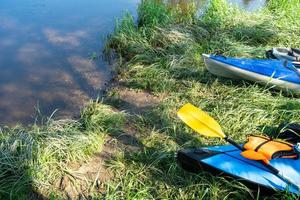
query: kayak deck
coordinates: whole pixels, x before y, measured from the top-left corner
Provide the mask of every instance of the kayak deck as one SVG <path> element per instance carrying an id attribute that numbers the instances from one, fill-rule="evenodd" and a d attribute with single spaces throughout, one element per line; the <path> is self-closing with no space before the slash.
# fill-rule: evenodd
<path id="1" fill-rule="evenodd" d="M 206 170 L 217 170 L 225 173 L 236 178 L 241 179 L 250 183 L 277 190 L 288 190 L 293 193 L 300 194 L 296 187 L 288 186 L 286 182 L 268 170 L 262 163 L 244 158 L 240 154 L 240 150 L 237 150 L 234 146 L 228 145 L 226 146 L 221 146 L 209 147 L 198 149 L 185 150 L 178 152 L 178 161 L 182 164 L 186 164 L 184 160 L 190 160 L 189 167 L 196 169 L 197 167 L 202 166 Z M 271 165 L 287 176 L 291 179 L 297 184 L 300 185 L 300 160 L 286 159 L 274 159 L 270 161 Z M 191 170 L 195 172 L 197 170 Z"/>
<path id="2" fill-rule="evenodd" d="M 237 58 L 230 58 L 219 56 L 212 56 L 211 54 L 210 58 L 220 62 L 222 62 L 232 66 L 259 74 L 277 79 L 283 80 L 294 83 L 300 84 L 300 77 L 292 70 L 288 68 L 287 68 L 292 66 L 292 62 L 287 62 L 287 66 L 288 67 L 284 67 L 284 61 L 277 60 L 263 59 L 259 59 Z"/>
<path id="3" fill-rule="evenodd" d="M 211 55 L 203 54 L 204 61 L 207 69 L 213 74 L 223 77 L 237 79 L 242 79 L 251 81 L 263 84 L 271 85 L 278 88 L 290 90 L 296 93 L 300 93 L 300 77 L 291 67 L 293 66 L 291 62 L 284 63 L 283 61 L 277 60 L 248 59 L 246 58 L 227 58 L 229 57 Z"/>

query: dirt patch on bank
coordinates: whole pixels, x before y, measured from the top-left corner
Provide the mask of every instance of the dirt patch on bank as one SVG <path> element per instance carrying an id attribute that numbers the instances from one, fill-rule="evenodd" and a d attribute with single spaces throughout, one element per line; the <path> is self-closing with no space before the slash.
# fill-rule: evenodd
<path id="1" fill-rule="evenodd" d="M 134 116 L 141 115 L 159 104 L 164 96 L 158 96 L 145 91 L 132 89 L 121 86 L 115 86 L 109 89 L 109 94 L 105 97 L 104 101 L 114 107 L 116 111 L 125 112 L 128 114 L 126 120 L 124 128 L 119 133 L 109 133 L 103 146 L 103 150 L 97 154 L 96 154 L 86 162 L 82 163 L 70 163 L 68 170 L 65 174 L 56 184 L 57 186 L 67 199 L 91 199 L 91 194 L 100 194 L 106 191 L 104 187 L 105 183 L 111 180 L 114 176 L 107 167 L 106 162 L 114 158 L 114 156 L 119 152 L 131 152 L 143 150 L 143 145 L 140 141 L 140 131 L 134 124 Z"/>
<path id="2" fill-rule="evenodd" d="M 160 95 L 160 96 L 147 92 L 147 91 L 128 88 L 123 86 L 118 85 L 111 88 L 109 94 L 106 99 L 106 101 L 110 104 L 112 104 L 120 110 L 124 110 L 126 112 L 130 114 L 136 114 L 138 115 L 158 105 L 162 100 L 165 96 L 166 95 Z"/>
<path id="3" fill-rule="evenodd" d="M 66 171 L 64 176 L 56 183 L 61 192 L 69 199 L 90 199 L 90 194 L 103 192 L 105 182 L 109 181 L 113 176 L 111 172 L 107 168 L 105 164 L 106 160 L 110 160 L 116 151 L 114 142 L 112 142 L 113 138 L 107 137 L 102 151 L 100 153 L 96 154 L 86 162 L 82 163 L 71 163 L 69 166 L 68 171 Z"/>

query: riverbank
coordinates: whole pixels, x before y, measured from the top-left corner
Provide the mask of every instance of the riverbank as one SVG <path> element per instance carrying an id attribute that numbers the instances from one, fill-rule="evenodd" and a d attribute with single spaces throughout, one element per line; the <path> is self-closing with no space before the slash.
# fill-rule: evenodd
<path id="1" fill-rule="evenodd" d="M 223 144 L 220 140 L 206 138 L 199 136 L 181 122 L 176 115 L 176 111 L 184 104 L 189 102 L 207 111 L 220 122 L 225 132 L 240 143 L 245 142 L 247 134 L 271 134 L 282 121 L 299 122 L 300 106 L 299 99 L 291 94 L 273 90 L 269 87 L 251 83 L 219 78 L 212 75 L 205 69 L 201 53 L 218 53 L 228 56 L 264 58 L 266 50 L 276 46 L 289 46 L 296 47 L 300 46 L 297 36 L 300 32 L 298 19 L 300 8 L 296 1 L 269 1 L 267 7 L 255 13 L 249 13 L 230 6 L 224 0 L 214 0 L 208 9 L 202 17 L 197 17 L 193 5 L 184 5 L 172 8 L 154 2 L 158 1 L 144 1 L 139 9 L 139 19 L 137 26 L 131 16 L 125 16 L 108 41 L 108 47 L 115 49 L 121 60 L 118 79 L 120 85 L 127 90 L 146 92 L 156 97 L 161 97 L 160 103 L 155 104 L 145 113 L 137 115 L 134 125 L 140 134 L 134 136 L 141 145 L 139 152 L 124 153 L 118 156 L 111 167 L 117 174 L 117 179 L 107 192 L 108 196 L 121 196 L 125 198 L 152 199 L 243 199 L 263 197 L 264 194 L 252 192 L 236 180 L 214 176 L 204 172 L 198 175 L 187 173 L 176 164 L 174 157 L 177 150 L 184 148 Z M 123 104 L 132 104 L 119 95 L 124 89 L 110 92 L 115 99 L 113 105 L 121 108 Z M 277 193 L 272 196 L 263 198 L 278 199 L 285 198 L 289 199 L 298 198 L 286 193 Z"/>
<path id="2" fill-rule="evenodd" d="M 112 133 L 122 129 L 125 117 L 124 113 L 113 110 L 110 106 L 97 102 L 92 102 L 81 112 L 80 119 L 76 120 L 67 119 L 55 120 L 50 118 L 41 125 L 34 125 L 28 128 L 19 127 L 11 128 L 5 127 L 1 129 L 1 148 L 0 155 L 1 160 L 0 169 L 0 199 L 59 199 L 59 197 L 65 197 L 75 198 L 75 195 L 87 195 L 93 191 L 98 191 L 97 185 L 99 181 L 103 181 L 109 177 L 109 173 L 104 169 L 101 157 L 105 156 L 100 153 L 107 138 L 107 132 Z M 106 176 L 98 177 L 99 172 Z"/>
<path id="3" fill-rule="evenodd" d="M 294 96 L 255 84 L 218 78 L 207 72 L 201 57 L 202 53 L 221 53 L 227 56 L 264 57 L 264 51 L 274 46 L 300 46 L 298 38 L 300 31 L 300 8 L 296 1 L 284 1 L 280 3 L 270 0 L 266 8 L 256 13 L 248 13 L 229 6 L 224 0 L 213 0 L 211 5 L 202 17 L 196 17 L 194 4 L 183 4 L 175 8 L 152 1 L 143 1 L 139 8 L 139 19 L 137 24 L 130 15 L 126 15 L 118 24 L 114 33 L 107 39 L 107 53 L 113 49 L 119 57 L 118 75 L 112 87 L 102 102 L 92 102 L 83 110 L 78 120 L 46 120 L 43 126 L 34 126 L 28 129 L 18 127 L 14 129 L 6 128 L 2 129 L 1 140 L 0 188 L 1 198 L 10 199 L 28 199 L 28 197 L 58 199 L 69 198 L 116 199 L 232 199 L 260 198 L 263 194 L 253 192 L 236 180 L 212 175 L 206 172 L 196 175 L 185 172 L 177 165 L 174 156 L 178 149 L 211 145 L 224 144 L 221 140 L 200 137 L 182 123 L 176 115 L 176 111 L 184 104 L 189 102 L 204 109 L 220 122 L 225 132 L 238 142 L 244 142 L 247 134 L 270 133 L 281 121 L 300 122 L 300 101 Z M 263 197 L 273 199 L 292 199 L 297 197 L 284 193 L 277 193 L 272 196 Z"/>

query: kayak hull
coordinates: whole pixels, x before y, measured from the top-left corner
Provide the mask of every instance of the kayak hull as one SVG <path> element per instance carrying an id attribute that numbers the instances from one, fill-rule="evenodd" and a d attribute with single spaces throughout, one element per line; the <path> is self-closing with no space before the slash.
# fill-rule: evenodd
<path id="1" fill-rule="evenodd" d="M 220 62 L 210 58 L 209 55 L 207 55 L 203 54 L 203 57 L 205 65 L 208 71 L 213 74 L 217 76 L 219 76 L 227 78 L 237 79 L 241 79 L 238 72 L 231 66 L 225 63 Z"/>
<path id="2" fill-rule="evenodd" d="M 268 170 L 262 163 L 244 158 L 240 154 L 240 150 L 238 150 L 233 146 L 227 145 L 225 146 L 218 146 L 195 149 L 182 150 L 177 153 L 177 160 L 182 167 L 187 170 L 196 173 L 203 171 L 206 171 L 214 173 L 224 173 L 246 183 L 252 187 L 260 186 L 261 187 L 270 190 L 288 191 L 295 194 L 300 194 L 296 187 L 290 186 L 283 180 Z M 274 159 L 269 163 L 276 168 L 286 176 L 293 180 L 296 184 L 300 184 L 300 160 L 286 159 Z"/>
<path id="3" fill-rule="evenodd" d="M 205 64 L 208 71 L 217 76 L 228 78 L 236 79 L 238 80 L 242 79 L 254 82 L 261 84 L 269 85 L 276 88 L 281 89 L 289 90 L 295 93 L 300 93 L 300 77 L 294 72 L 288 69 L 285 69 L 284 66 L 280 66 L 281 73 L 279 77 L 274 77 L 278 70 L 278 61 L 271 60 L 265 61 L 267 60 L 262 60 L 265 65 L 270 65 L 269 68 L 274 64 L 273 73 L 271 72 L 272 68 L 267 70 L 270 70 L 266 74 L 263 68 L 265 66 L 260 64 L 258 59 L 254 64 L 247 66 L 247 59 L 241 59 L 240 63 L 235 60 L 234 59 L 235 63 L 231 63 L 231 58 L 222 57 L 220 60 L 220 56 L 215 56 L 204 54 L 202 54 Z M 254 66 L 257 62 L 260 65 Z M 256 66 L 257 69 L 253 70 Z"/>

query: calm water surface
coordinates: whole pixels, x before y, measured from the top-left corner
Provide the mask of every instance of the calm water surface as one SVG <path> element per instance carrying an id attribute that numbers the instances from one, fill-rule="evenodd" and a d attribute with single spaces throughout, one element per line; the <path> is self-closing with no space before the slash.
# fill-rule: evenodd
<path id="1" fill-rule="evenodd" d="M 250 12 L 254 12 L 259 9 L 264 7 L 266 4 L 267 0 L 226 0 L 231 4 L 236 5 L 241 8 L 245 10 Z M 199 0 L 197 1 L 196 2 L 196 7 L 199 8 L 199 14 L 200 16 L 204 14 L 205 10 L 205 9 L 209 4 L 210 0 Z M 173 2 L 174 1 L 182 1 L 180 0 L 169 0 Z M 185 0 L 188 1 L 193 1 L 191 0 Z"/>
<path id="2" fill-rule="evenodd" d="M 113 30 L 115 19 L 121 17 L 127 10 L 135 15 L 138 0 L 0 0 L 0 125 L 7 124 L 11 125 L 19 122 L 26 124 L 34 122 L 38 112 L 48 117 L 54 110 L 59 109 L 55 116 L 71 116 L 77 113 L 87 100 L 97 97 L 111 76 L 111 68 L 101 57 L 94 60 L 90 58 L 94 55 L 100 55 L 103 48 L 104 37 Z M 236 3 L 247 10 L 254 10 L 264 5 L 266 1 L 260 0 L 228 0 L 232 3 Z"/>
<path id="3" fill-rule="evenodd" d="M 19 121 L 26 124 L 34 122 L 38 110 L 45 115 L 49 115 L 57 108 L 59 116 L 72 116 L 89 99 L 97 96 L 111 76 L 111 70 L 107 63 L 100 58 L 93 61 L 90 57 L 96 53 L 100 55 L 105 35 L 113 30 L 116 17 L 120 17 L 127 11 L 134 14 L 139 0 L 0 0 L 0 124 L 13 124 Z"/>
<path id="4" fill-rule="evenodd" d="M 227 1 L 233 4 L 236 4 L 242 8 L 249 11 L 254 11 L 265 6 L 266 2 L 266 0 L 229 0 Z"/>

